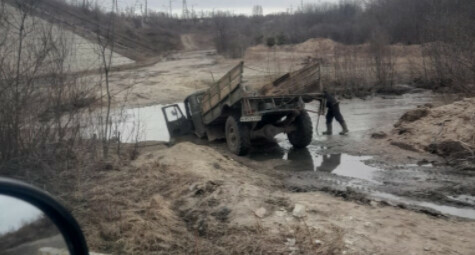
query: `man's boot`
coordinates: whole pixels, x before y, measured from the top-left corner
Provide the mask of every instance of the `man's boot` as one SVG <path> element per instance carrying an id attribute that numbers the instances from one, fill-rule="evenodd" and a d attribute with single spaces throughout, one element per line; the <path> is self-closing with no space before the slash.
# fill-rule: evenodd
<path id="1" fill-rule="evenodd" d="M 346 135 L 349 131 L 347 127 L 346 122 L 343 122 L 342 124 L 341 122 L 342 129 L 343 129 L 341 133 L 340 131 L 340 135 Z"/>
<path id="2" fill-rule="evenodd" d="M 326 123 L 327 129 L 328 130 L 322 133 L 324 135 L 332 135 L 332 123 Z"/>

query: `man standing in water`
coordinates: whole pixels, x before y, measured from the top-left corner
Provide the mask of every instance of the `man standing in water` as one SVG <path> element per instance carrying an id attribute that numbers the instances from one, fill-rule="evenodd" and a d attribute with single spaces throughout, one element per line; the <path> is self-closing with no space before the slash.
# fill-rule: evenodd
<path id="1" fill-rule="evenodd" d="M 334 118 L 339 122 L 342 128 L 342 132 L 340 132 L 340 135 L 344 135 L 348 133 L 349 131 L 347 127 L 346 123 L 340 111 L 339 105 L 339 101 L 334 98 L 331 94 L 326 91 L 324 91 L 324 96 L 326 100 L 326 105 L 327 109 L 326 120 L 327 131 L 323 132 L 324 135 L 332 135 L 332 123 Z"/>

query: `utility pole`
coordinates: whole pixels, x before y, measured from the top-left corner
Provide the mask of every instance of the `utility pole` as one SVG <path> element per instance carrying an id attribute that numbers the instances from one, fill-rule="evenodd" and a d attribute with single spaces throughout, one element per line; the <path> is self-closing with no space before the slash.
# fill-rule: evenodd
<path id="1" fill-rule="evenodd" d="M 183 19 L 187 19 L 189 18 L 188 15 L 187 0 L 183 0 L 182 9 L 182 17 Z"/>
<path id="2" fill-rule="evenodd" d="M 148 15 L 148 0 L 145 0 L 145 17 L 149 16 Z"/>
<path id="3" fill-rule="evenodd" d="M 169 0 L 169 9 L 170 17 L 174 16 L 173 15 L 172 10 L 172 4 L 173 0 Z"/>
<path id="4" fill-rule="evenodd" d="M 112 9 L 113 13 L 115 8 L 115 13 L 119 13 L 118 2 L 118 0 L 112 0 Z"/>

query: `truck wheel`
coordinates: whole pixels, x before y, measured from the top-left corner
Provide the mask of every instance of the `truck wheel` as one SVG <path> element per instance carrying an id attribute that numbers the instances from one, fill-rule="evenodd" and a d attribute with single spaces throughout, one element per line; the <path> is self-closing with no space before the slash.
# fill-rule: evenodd
<path id="1" fill-rule="evenodd" d="M 246 155 L 249 151 L 251 147 L 250 138 L 250 130 L 248 126 L 240 122 L 237 117 L 231 115 L 227 119 L 225 126 L 226 139 L 229 150 L 237 155 L 241 156 Z"/>
<path id="2" fill-rule="evenodd" d="M 313 134 L 313 129 L 311 119 L 307 111 L 302 111 L 302 113 L 295 119 L 294 124 L 296 126 L 296 130 L 293 131 L 287 134 L 289 140 L 292 145 L 296 148 L 303 148 L 309 145 L 311 142 Z"/>

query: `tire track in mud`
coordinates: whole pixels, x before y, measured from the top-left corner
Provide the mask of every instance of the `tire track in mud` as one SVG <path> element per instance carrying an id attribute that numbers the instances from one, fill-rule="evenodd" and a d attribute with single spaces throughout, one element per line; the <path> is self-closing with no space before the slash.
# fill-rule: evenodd
<path id="1" fill-rule="evenodd" d="M 423 212 L 433 215 L 441 216 L 446 214 L 461 217 L 475 219 L 475 207 L 472 203 L 450 198 L 462 195 L 466 192 L 472 195 L 474 191 L 473 184 L 475 180 L 474 175 L 466 174 L 459 174 L 444 167 L 433 167 L 426 169 L 422 166 L 400 166 L 396 169 L 388 170 L 389 166 L 383 167 L 379 166 L 380 170 L 376 172 L 374 179 L 370 181 L 351 177 L 341 176 L 336 174 L 316 171 L 310 172 L 298 172 L 288 173 L 288 177 L 284 182 L 285 187 L 292 192 L 302 192 L 323 191 L 348 199 L 368 203 L 372 200 L 378 200 L 396 206 Z"/>
<path id="2" fill-rule="evenodd" d="M 272 175 L 276 174 L 282 182 L 282 187 L 290 192 L 314 192 L 318 191 L 328 193 L 338 197 L 367 204 L 371 204 L 375 201 L 380 204 L 394 206 L 424 213 L 434 216 L 470 218 L 475 220 L 475 206 L 466 201 L 449 198 L 475 193 L 475 174 L 469 173 L 460 173 L 445 165 L 391 165 L 386 162 L 376 160 L 372 157 L 363 157 L 362 164 L 373 169 L 375 174 L 368 180 L 339 175 L 332 172 L 318 171 L 319 164 L 318 159 L 323 157 L 325 150 L 314 150 L 310 146 L 309 151 L 303 151 L 304 156 L 288 156 L 292 149 L 284 144 L 278 144 L 281 146 L 266 146 L 264 150 L 257 148 L 257 155 L 252 155 L 248 157 L 236 157 L 228 153 L 224 144 L 219 145 L 213 144 L 215 148 L 234 159 L 258 171 Z"/>

